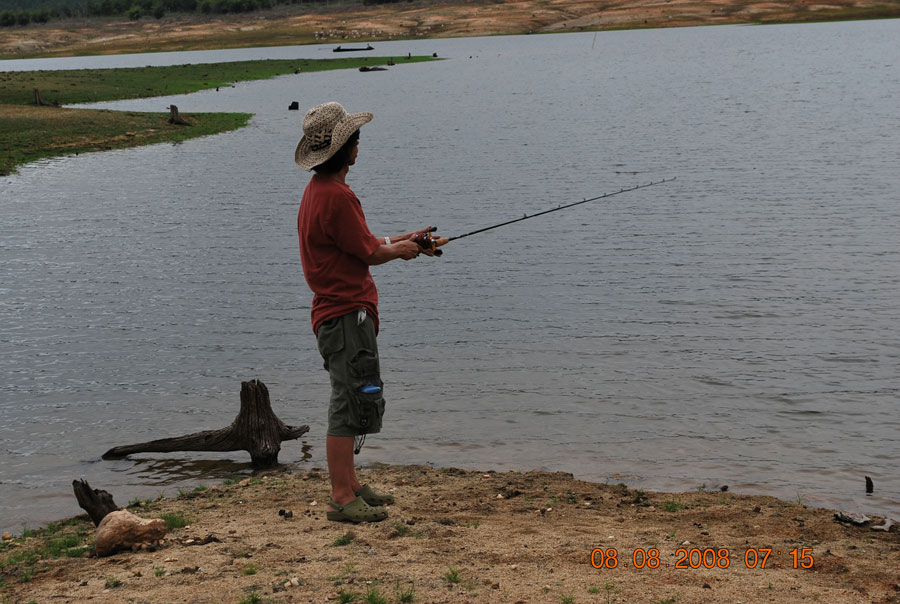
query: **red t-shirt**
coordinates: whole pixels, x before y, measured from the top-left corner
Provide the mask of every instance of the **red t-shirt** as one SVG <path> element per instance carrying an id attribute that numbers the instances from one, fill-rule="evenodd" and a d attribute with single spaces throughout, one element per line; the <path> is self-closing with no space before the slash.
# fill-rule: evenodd
<path id="1" fill-rule="evenodd" d="M 311 315 L 314 334 L 324 321 L 364 308 L 375 322 L 376 331 L 378 327 L 377 303 L 378 299 L 376 287 L 365 259 L 372 255 L 383 242 L 370 232 L 359 200 L 348 186 L 329 177 L 314 175 L 305 189 L 298 214 L 298 228 L 301 259 L 304 274 L 309 287 L 314 293 Z"/>

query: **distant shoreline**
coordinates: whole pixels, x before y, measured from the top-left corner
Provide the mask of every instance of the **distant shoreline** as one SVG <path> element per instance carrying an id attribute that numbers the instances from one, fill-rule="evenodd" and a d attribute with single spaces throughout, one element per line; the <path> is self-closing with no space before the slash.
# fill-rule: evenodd
<path id="1" fill-rule="evenodd" d="M 434 2 L 422 1 L 372 6 L 352 2 L 336 6 L 284 5 L 268 11 L 231 15 L 181 15 L 133 21 L 111 18 L 75 19 L 28 26 L 0 28 L 0 59 L 10 59 L 294 45 L 369 42 L 392 40 L 594 31 L 729 24 L 769 24 L 900 18 L 900 3 L 890 0 L 776 0 L 772 1 L 704 0 L 611 0 L 601 5 L 591 0 L 521 0 L 493 3 Z"/>

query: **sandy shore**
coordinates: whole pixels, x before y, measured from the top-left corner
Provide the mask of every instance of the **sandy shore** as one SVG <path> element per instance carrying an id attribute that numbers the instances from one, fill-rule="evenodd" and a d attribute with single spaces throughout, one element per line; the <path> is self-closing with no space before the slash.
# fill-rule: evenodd
<path id="1" fill-rule="evenodd" d="M 900 17 L 900 4 L 890 0 L 604 0 L 512 0 L 504 2 L 409 2 L 372 6 L 350 3 L 318 7 L 291 5 L 267 12 L 213 17 L 170 17 L 132 21 L 109 19 L 76 20 L 0 29 L 0 58 L 181 50 L 419 38 L 605 30 L 609 29 L 750 23 L 799 22 L 839 19 Z"/>
<path id="2" fill-rule="evenodd" d="M 40 559 L 24 577 L 22 567 L 5 567 L 4 602 L 296 602 L 355 601 L 440 603 L 489 602 L 528 603 L 638 602 L 642 603 L 807 602 L 886 604 L 900 601 L 900 534 L 840 523 L 831 512 L 763 496 L 734 495 L 728 492 L 653 493 L 575 480 L 570 474 L 537 472 L 479 472 L 411 466 L 387 466 L 364 471 L 364 480 L 394 493 L 398 500 L 383 523 L 352 525 L 328 522 L 324 516 L 329 489 L 327 476 L 315 471 L 302 475 L 274 473 L 130 508 L 147 519 L 180 512 L 190 521 L 187 527 L 171 530 L 161 547 L 103 557 Z M 40 538 L 28 538 L 5 548 L 0 563 L 15 553 L 40 546 Z M 86 517 L 69 531 L 93 532 Z"/>

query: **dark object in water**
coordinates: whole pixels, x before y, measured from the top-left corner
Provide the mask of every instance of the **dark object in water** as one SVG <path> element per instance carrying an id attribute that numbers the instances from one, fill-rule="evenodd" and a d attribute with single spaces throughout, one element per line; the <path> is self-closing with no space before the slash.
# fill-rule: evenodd
<path id="1" fill-rule="evenodd" d="M 270 468 L 278 465 L 277 457 L 282 442 L 299 438 L 310 429 L 307 425 L 297 426 L 285 425 L 273 412 L 267 387 L 259 379 L 241 382 L 240 409 L 232 424 L 223 428 L 130 445 L 114 447 L 102 455 L 103 459 L 115 459 L 142 452 L 205 451 L 231 451 L 244 450 L 249 451 L 253 468 Z"/>
<path id="2" fill-rule="evenodd" d="M 872 494 L 873 492 L 873 482 L 871 478 L 867 476 L 865 478 L 866 490 L 866 494 Z"/>
<path id="3" fill-rule="evenodd" d="M 343 48 L 339 46 L 333 49 L 333 52 L 342 52 L 365 51 L 369 51 L 375 49 L 369 44 L 364 48 L 359 47 L 351 48 Z"/>
<path id="4" fill-rule="evenodd" d="M 289 110 L 299 110 L 299 104 L 297 101 L 293 101 L 289 106 Z"/>
<path id="5" fill-rule="evenodd" d="M 359 69 L 360 72 L 382 71 L 386 71 L 387 69 L 388 68 L 376 66 L 375 67 L 361 66 Z"/>

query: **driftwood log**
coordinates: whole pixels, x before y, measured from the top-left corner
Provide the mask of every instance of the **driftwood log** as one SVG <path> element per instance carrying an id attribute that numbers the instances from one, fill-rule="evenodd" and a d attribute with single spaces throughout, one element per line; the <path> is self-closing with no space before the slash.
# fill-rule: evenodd
<path id="1" fill-rule="evenodd" d="M 309 430 L 308 425 L 290 426 L 285 424 L 272 412 L 268 388 L 257 379 L 242 383 L 240 398 L 242 407 L 232 424 L 219 430 L 212 430 L 137 444 L 115 447 L 103 454 L 103 459 L 113 459 L 141 452 L 206 451 L 219 452 L 245 450 L 250 453 L 253 467 L 259 468 L 276 466 L 281 441 L 297 439 Z"/>
<path id="2" fill-rule="evenodd" d="M 80 507 L 86 511 L 95 525 L 98 526 L 103 518 L 108 514 L 119 509 L 113 500 L 112 495 L 105 491 L 91 488 L 86 480 L 73 480 L 73 487 L 76 498 Z"/>
<path id="3" fill-rule="evenodd" d="M 170 112 L 170 116 L 168 120 L 169 124 L 185 125 L 189 125 L 191 124 L 180 117 L 178 107 L 174 105 L 170 105 L 169 108 Z"/>

